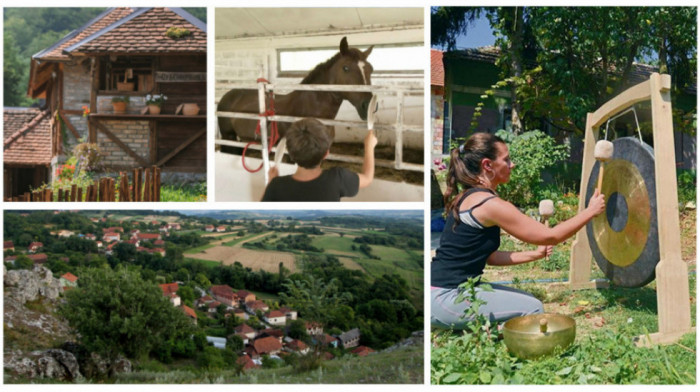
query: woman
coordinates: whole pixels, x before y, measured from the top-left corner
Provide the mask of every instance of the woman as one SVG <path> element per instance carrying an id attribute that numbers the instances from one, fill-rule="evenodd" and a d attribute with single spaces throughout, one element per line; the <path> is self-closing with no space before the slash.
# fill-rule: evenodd
<path id="1" fill-rule="evenodd" d="M 596 192 L 591 199 L 587 208 L 570 219 L 550 228 L 523 214 L 512 204 L 498 197 L 496 187 L 509 181 L 511 171 L 515 165 L 510 159 L 507 145 L 497 136 L 486 133 L 476 133 L 468 139 L 464 145 L 452 151 L 447 179 L 446 206 L 447 218 L 436 254 L 431 264 L 431 323 L 434 327 L 463 329 L 470 320 L 465 317 L 465 311 L 469 306 L 469 302 L 454 303 L 460 291 L 457 286 L 471 278 L 480 278 L 486 264 L 496 266 L 510 266 L 539 260 L 550 254 L 554 245 L 562 242 L 573 235 L 594 217 L 605 210 L 604 196 Z M 492 284 L 493 291 L 477 290 L 477 297 L 486 303 L 479 308 L 479 313 L 487 316 L 493 322 L 501 322 L 517 316 L 543 312 L 543 304 L 530 294 L 504 286 Z M 541 246 L 534 251 L 514 252 L 499 251 L 501 229 L 523 241 Z M 457 195 L 459 183 L 465 190 Z"/>

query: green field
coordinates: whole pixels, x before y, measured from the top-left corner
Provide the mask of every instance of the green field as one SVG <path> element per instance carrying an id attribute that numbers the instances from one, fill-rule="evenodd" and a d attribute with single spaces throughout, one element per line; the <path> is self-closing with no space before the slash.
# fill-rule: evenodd
<path id="1" fill-rule="evenodd" d="M 262 233 L 258 233 L 248 234 L 241 237 L 236 236 L 235 232 L 233 235 L 237 237 L 237 238 L 234 239 L 230 241 L 221 244 L 224 246 L 233 246 L 241 242 L 246 240 L 260 235 Z M 226 236 L 224 237 L 228 238 L 231 236 Z M 263 237 L 261 237 L 261 241 Z"/>
<path id="2" fill-rule="evenodd" d="M 197 262 L 211 268 L 214 267 L 221 265 L 221 262 L 217 261 L 207 260 L 203 260 L 190 257 L 186 257 L 185 259 L 186 261 Z"/>
<path id="3" fill-rule="evenodd" d="M 334 250 L 356 254 L 358 257 L 361 256 L 361 252 L 357 251 L 353 251 L 351 247 L 354 243 L 352 238 L 333 236 L 322 235 L 324 236 L 314 236 L 312 243 L 313 246 L 321 249 L 330 250 Z"/>

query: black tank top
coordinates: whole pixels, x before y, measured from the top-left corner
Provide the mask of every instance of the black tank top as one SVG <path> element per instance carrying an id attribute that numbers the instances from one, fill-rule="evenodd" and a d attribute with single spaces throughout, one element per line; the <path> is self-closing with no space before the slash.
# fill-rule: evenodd
<path id="1" fill-rule="evenodd" d="M 455 227 L 454 213 L 449 212 L 436 254 L 431 264 L 431 286 L 445 288 L 455 288 L 470 278 L 482 276 L 488 257 L 500 247 L 500 226 L 478 228 L 461 222 Z M 479 192 L 487 192 L 493 194 L 492 190 L 481 188 L 473 188 L 464 193 L 458 202 L 459 206 L 469 194 Z M 486 198 L 468 210 L 460 213 L 469 213 L 496 195 Z"/>

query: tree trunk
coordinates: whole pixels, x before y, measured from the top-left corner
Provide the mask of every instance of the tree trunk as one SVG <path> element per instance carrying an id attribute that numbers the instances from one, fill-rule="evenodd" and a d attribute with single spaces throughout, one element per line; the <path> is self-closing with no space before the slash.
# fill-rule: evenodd
<path id="1" fill-rule="evenodd" d="M 508 34 L 509 38 L 508 49 L 511 61 L 510 67 L 511 69 L 511 74 L 517 82 L 522 75 L 523 26 L 524 24 L 523 11 L 523 7 L 516 7 L 512 9 L 512 16 L 505 16 L 512 19 Z M 521 116 L 521 106 L 517 96 L 517 83 L 511 83 L 511 120 L 512 132 L 517 135 L 523 131 Z M 510 13 L 510 9 L 506 8 L 506 13 Z"/>

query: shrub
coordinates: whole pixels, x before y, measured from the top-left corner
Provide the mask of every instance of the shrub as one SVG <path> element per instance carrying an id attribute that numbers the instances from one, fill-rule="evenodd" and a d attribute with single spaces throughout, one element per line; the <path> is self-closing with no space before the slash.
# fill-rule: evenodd
<path id="1" fill-rule="evenodd" d="M 525 132 L 516 136 L 504 130 L 500 130 L 496 134 L 507 142 L 511 159 L 516 165 L 511 174 L 509 183 L 501 185 L 498 189 L 499 196 L 522 208 L 539 202 L 540 185 L 542 181 L 541 172 L 558 162 L 569 158 L 570 146 L 559 144 L 551 137 L 538 130 Z"/>

